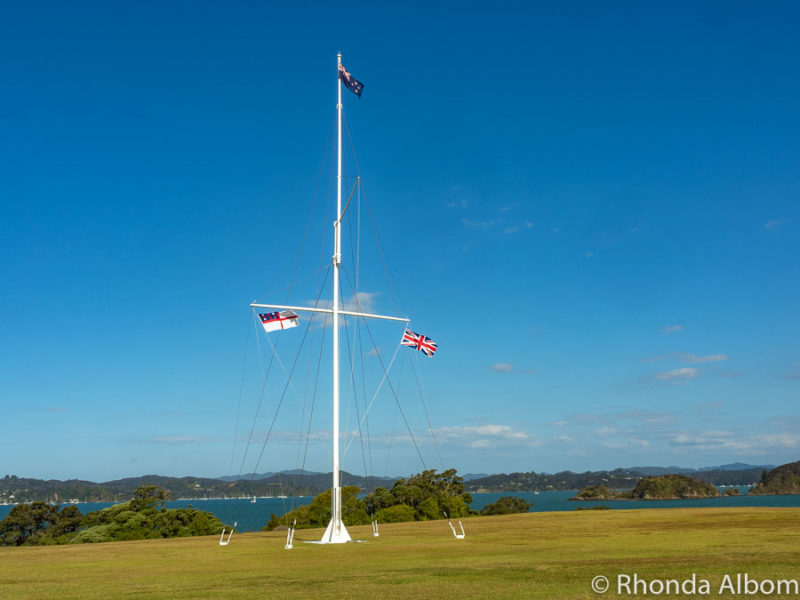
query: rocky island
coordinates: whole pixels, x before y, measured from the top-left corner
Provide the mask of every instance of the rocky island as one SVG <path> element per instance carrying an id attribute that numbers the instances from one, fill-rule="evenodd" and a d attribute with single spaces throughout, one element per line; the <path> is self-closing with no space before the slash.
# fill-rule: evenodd
<path id="1" fill-rule="evenodd" d="M 714 498 L 720 495 L 719 491 L 712 485 L 690 476 L 686 475 L 669 474 L 665 475 L 641 478 L 633 490 L 627 491 L 616 491 L 603 486 L 591 486 L 584 488 L 569 500 L 657 500 Z"/>

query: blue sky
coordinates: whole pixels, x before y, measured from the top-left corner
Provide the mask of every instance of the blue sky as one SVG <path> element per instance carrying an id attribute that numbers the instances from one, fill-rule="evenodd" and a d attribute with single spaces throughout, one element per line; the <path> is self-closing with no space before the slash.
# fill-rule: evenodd
<path id="1" fill-rule="evenodd" d="M 118 4 L 48 2 L 7 7 L 0 28 L 0 275 L 0 308 L 6 320 L 0 339 L 0 471 L 29 477 L 105 479 L 149 473 L 212 476 L 238 471 L 259 395 L 270 340 L 254 333 L 249 301 L 284 302 L 308 218 L 311 224 L 290 298 L 303 304 L 317 296 L 318 273 L 330 257 L 329 136 L 334 117 L 336 52 L 365 89 L 361 100 L 345 91 L 345 112 L 367 200 L 403 302 L 395 309 L 363 203 L 360 300 L 376 312 L 409 314 L 414 328 L 440 343 L 435 359 L 399 352 L 393 377 L 417 371 L 442 457 L 439 462 L 418 397 L 403 405 L 428 467 L 454 466 L 463 472 L 587 470 L 639 464 L 701 466 L 739 461 L 777 464 L 800 459 L 800 317 L 800 140 L 799 11 L 794 3 L 609 3 L 404 3 L 400 6 L 191 2 Z M 390 397 L 379 396 L 369 420 L 376 474 L 410 473 L 422 468 Z M 301 463 L 301 386 L 281 410 L 259 471 L 294 468 Z M 327 399 L 318 399 L 306 468 L 328 470 Z M 268 387 L 244 469 L 251 469 L 282 386 L 280 377 Z M 282 333 L 278 351 L 287 368 L 304 327 Z M 377 349 L 390 359 L 398 332 L 390 327 Z M 357 440 L 343 466 L 364 472 Z M 350 177 L 357 172 L 349 150 L 344 165 Z M 311 327 L 309 333 L 320 344 L 324 327 Z M 346 249 L 345 267 L 356 273 Z"/>

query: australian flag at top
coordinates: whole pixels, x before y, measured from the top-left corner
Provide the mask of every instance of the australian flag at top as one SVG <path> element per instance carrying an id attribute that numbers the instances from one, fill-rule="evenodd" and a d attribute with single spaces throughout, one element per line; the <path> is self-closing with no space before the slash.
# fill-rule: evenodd
<path id="1" fill-rule="evenodd" d="M 356 94 L 360 99 L 364 85 L 353 77 L 344 67 L 341 63 L 338 67 L 339 78 L 349 90 Z"/>
<path id="2" fill-rule="evenodd" d="M 422 352 L 429 357 L 433 357 L 438 347 L 436 343 L 431 339 L 425 336 L 406 329 L 400 345 L 413 347 Z"/>

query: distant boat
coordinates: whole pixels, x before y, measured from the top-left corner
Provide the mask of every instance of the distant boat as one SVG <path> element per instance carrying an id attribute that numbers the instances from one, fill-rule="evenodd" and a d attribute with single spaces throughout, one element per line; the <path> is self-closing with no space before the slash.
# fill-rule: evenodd
<path id="1" fill-rule="evenodd" d="M 253 496 L 252 501 L 251 499 L 251 503 L 255 503 L 257 502 L 256 497 L 257 496 Z"/>

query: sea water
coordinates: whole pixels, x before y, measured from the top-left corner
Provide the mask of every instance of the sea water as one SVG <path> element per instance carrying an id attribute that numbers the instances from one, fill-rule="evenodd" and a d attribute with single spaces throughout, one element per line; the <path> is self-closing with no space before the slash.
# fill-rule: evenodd
<path id="1" fill-rule="evenodd" d="M 570 511 L 581 507 L 586 509 L 601 505 L 616 509 L 715 507 L 800 507 L 800 494 L 790 495 L 745 495 L 749 487 L 738 488 L 742 495 L 703 499 L 681 500 L 622 500 L 600 501 L 570 501 L 577 491 L 512 492 L 474 493 L 471 508 L 477 511 L 504 496 L 517 496 L 532 504 L 530 512 Z M 191 507 L 212 513 L 229 526 L 237 521 L 237 531 L 260 531 L 269 520 L 272 514 L 281 515 L 297 507 L 311 502 L 312 497 L 291 497 L 287 498 L 258 498 L 254 504 L 250 498 L 240 499 L 199 499 L 170 501 L 165 505 L 169 508 L 182 508 Z M 110 506 L 114 503 L 77 503 L 78 508 L 84 514 Z M 13 506 L 0 506 L 0 519 L 4 518 Z"/>

